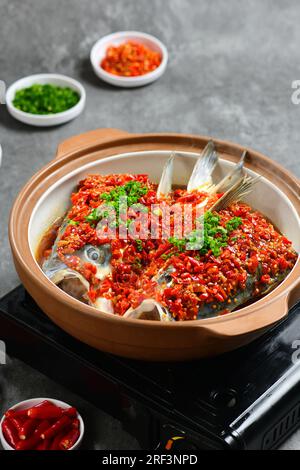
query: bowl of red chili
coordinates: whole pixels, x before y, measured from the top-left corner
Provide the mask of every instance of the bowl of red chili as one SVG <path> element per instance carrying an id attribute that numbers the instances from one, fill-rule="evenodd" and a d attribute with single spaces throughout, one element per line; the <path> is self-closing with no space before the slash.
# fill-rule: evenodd
<path id="1" fill-rule="evenodd" d="M 166 48 L 160 40 L 151 35 L 145 33 L 133 31 L 115 32 L 98 40 L 94 45 L 91 51 L 90 58 L 93 69 L 97 76 L 106 82 L 112 85 L 122 87 L 136 87 L 146 85 L 156 80 L 162 76 L 165 71 L 168 60 L 168 53 Z"/>
<path id="2" fill-rule="evenodd" d="M 0 423 L 0 440 L 4 450 L 75 450 L 80 446 L 84 433 L 84 424 L 82 418 L 75 407 L 71 406 L 66 403 L 59 400 L 46 398 L 36 398 L 20 402 L 10 408 L 3 416 Z"/>

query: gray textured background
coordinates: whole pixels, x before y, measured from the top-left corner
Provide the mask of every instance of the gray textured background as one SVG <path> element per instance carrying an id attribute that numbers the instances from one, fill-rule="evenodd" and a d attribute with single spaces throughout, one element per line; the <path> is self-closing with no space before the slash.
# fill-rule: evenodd
<path id="1" fill-rule="evenodd" d="M 19 283 L 13 267 L 7 240 L 7 220 L 10 207 L 18 191 L 33 173 L 53 157 L 58 142 L 70 136 L 99 127 L 117 127 L 136 132 L 168 131 L 206 134 L 216 137 L 232 140 L 264 152 L 300 176 L 299 155 L 300 134 L 299 129 L 300 107 L 291 103 L 291 81 L 300 78 L 299 46 L 300 42 L 300 4 L 295 0 L 284 1 L 274 0 L 230 1 L 216 0 L 63 0 L 0 0 L 0 78 L 8 84 L 23 76 L 41 72 L 54 72 L 66 74 L 81 80 L 87 91 L 87 105 L 83 115 L 69 124 L 51 129 L 35 129 L 19 123 L 9 116 L 4 105 L 0 107 L 0 141 L 3 147 L 3 164 L 0 170 L 0 295 L 5 293 Z M 101 36 L 114 31 L 134 29 L 151 33 L 162 39 L 169 49 L 170 59 L 167 71 L 159 81 L 147 87 L 134 90 L 114 89 L 104 84 L 93 74 L 89 62 L 89 51 L 94 42 Z M 1 403 L 0 412 L 14 402 L 29 397 L 46 395 L 64 399 L 77 404 L 82 411 L 88 424 L 87 448 L 133 448 L 137 446 L 133 439 L 122 431 L 118 423 L 23 364 L 10 358 L 7 366 L 0 366 Z M 285 448 L 300 448 L 300 434 L 296 434 L 286 443 Z"/>

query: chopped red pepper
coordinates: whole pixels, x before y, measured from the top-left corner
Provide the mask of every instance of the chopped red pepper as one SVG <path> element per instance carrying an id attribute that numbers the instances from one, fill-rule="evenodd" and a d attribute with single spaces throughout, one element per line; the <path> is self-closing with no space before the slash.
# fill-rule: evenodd
<path id="1" fill-rule="evenodd" d="M 260 281 L 265 284 L 269 284 L 271 280 L 270 275 L 266 274 L 264 274 L 263 276 L 262 274 Z"/>
<path id="2" fill-rule="evenodd" d="M 143 75 L 155 70 L 161 64 L 161 57 L 159 53 L 152 50 L 140 43 L 129 41 L 117 46 L 111 46 L 107 49 L 105 58 L 101 62 L 101 67 L 106 71 L 115 75 L 129 77 Z"/>

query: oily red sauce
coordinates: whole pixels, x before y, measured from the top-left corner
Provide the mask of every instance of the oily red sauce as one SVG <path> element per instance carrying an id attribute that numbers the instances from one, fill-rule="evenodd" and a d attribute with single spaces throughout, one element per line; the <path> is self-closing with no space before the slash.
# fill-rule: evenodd
<path id="1" fill-rule="evenodd" d="M 60 227 L 63 220 L 63 218 L 58 218 L 47 230 L 43 235 L 38 246 L 36 253 L 36 260 L 41 267 L 44 261 L 50 254 L 53 245 L 56 239 L 59 228 Z"/>
<path id="2" fill-rule="evenodd" d="M 196 250 L 184 250 L 164 237 L 153 240 L 149 234 L 147 239 L 138 242 L 128 236 L 127 240 L 120 239 L 118 235 L 112 240 L 105 237 L 99 238 L 96 231 L 97 221 L 87 221 L 93 210 L 103 204 L 103 194 L 110 194 L 115 188 L 122 187 L 129 182 L 137 182 L 144 192 L 137 201 L 150 209 L 151 204 L 158 203 L 156 193 L 157 186 L 149 181 L 147 175 L 126 175 L 90 175 L 80 182 L 77 191 L 71 195 L 71 208 L 67 215 L 70 222 L 58 244 L 58 255 L 69 266 L 80 271 L 90 283 L 89 297 L 92 303 L 98 297 L 105 297 L 112 300 L 115 313 L 122 316 L 130 307 L 136 308 L 145 298 L 154 298 L 166 306 L 176 320 L 189 320 L 197 318 L 199 308 L 205 304 L 216 305 L 221 302 L 230 305 L 233 301 L 236 293 L 246 288 L 247 277 L 256 273 L 259 265 L 262 273 L 253 287 L 253 297 L 259 296 L 277 276 L 290 270 L 296 262 L 297 255 L 288 239 L 277 231 L 271 223 L 262 214 L 243 203 L 236 203 L 216 214 L 219 219 L 218 225 L 225 229 L 228 223 L 238 219 L 240 224 L 228 233 L 225 246 L 221 246 L 218 254 L 209 248 L 204 254 Z M 83 248 L 87 243 L 97 246 L 106 243 L 110 243 L 112 274 L 101 281 L 97 278 L 95 266 L 89 263 L 80 268 L 73 253 Z M 190 203 L 194 208 L 208 197 L 207 193 L 200 191 L 189 193 L 184 189 L 177 189 L 163 200 L 163 204 L 181 204 Z M 176 270 L 170 274 L 173 285 L 158 289 L 156 280 L 159 273 L 167 271 L 171 267 Z M 49 249 L 54 239 L 55 229 L 44 236 L 45 239 L 40 247 L 40 261 L 49 255 Z M 222 195 L 218 194 L 209 198 L 206 207 L 206 211 Z M 131 211 L 128 215 L 133 221 L 136 215 Z M 159 224 L 159 228 L 163 234 L 163 227 Z M 216 239 L 222 235 L 216 233 Z M 223 313 L 229 312 L 225 307 Z"/>

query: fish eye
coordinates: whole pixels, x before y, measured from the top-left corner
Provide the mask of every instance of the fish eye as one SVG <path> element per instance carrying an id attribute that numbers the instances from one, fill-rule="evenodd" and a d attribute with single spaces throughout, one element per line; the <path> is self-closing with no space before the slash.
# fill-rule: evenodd
<path id="1" fill-rule="evenodd" d="M 86 254 L 89 259 L 93 261 L 98 261 L 100 257 L 100 253 L 97 249 L 93 247 L 90 247 L 86 249 Z"/>

